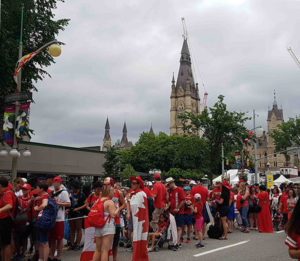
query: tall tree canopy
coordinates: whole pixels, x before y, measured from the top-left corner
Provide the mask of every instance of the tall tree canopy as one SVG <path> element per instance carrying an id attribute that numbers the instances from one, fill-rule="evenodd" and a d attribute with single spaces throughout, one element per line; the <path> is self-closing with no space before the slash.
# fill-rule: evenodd
<path id="1" fill-rule="evenodd" d="M 272 130 L 271 136 L 274 140 L 276 151 L 280 151 L 285 150 L 289 147 L 294 146 L 300 146 L 300 120 L 299 118 L 293 119 L 295 118 L 291 118 L 288 122 L 284 122 L 277 127 L 279 128 L 273 131 Z"/>
<path id="2" fill-rule="evenodd" d="M 208 148 L 207 143 L 204 139 L 195 136 L 193 137 L 169 136 L 164 133 L 160 133 L 158 136 L 150 133 L 142 133 L 137 143 L 132 147 L 129 150 L 121 151 L 121 161 L 123 165 L 127 164 L 131 164 L 136 171 L 147 172 L 152 169 L 159 169 L 163 171 L 168 171 L 172 168 L 179 168 L 184 170 L 191 169 L 197 169 L 207 173 L 207 160 Z"/>
<path id="3" fill-rule="evenodd" d="M 226 104 L 224 102 L 224 96 L 220 95 L 214 106 L 208 109 L 207 108 L 199 115 L 195 115 L 192 113 L 184 113 L 179 116 L 183 123 L 184 127 L 184 131 L 188 134 L 192 135 L 199 130 L 203 133 L 203 137 L 207 140 L 209 150 L 209 154 L 207 156 L 209 159 L 209 167 L 210 169 L 209 178 L 212 179 L 213 175 L 221 172 L 221 146 L 224 145 L 225 152 L 230 151 L 234 148 L 238 148 L 242 149 L 243 144 L 248 135 L 248 131 L 244 124 L 247 120 L 251 119 L 242 112 L 229 111 Z"/>
<path id="4" fill-rule="evenodd" d="M 69 19 L 63 19 L 55 20 L 54 10 L 57 8 L 57 2 L 64 2 L 64 0 L 8 0 L 2 1 L 0 39 L 0 123 L 1 127 L 2 125 L 4 105 L 3 99 L 6 94 L 13 93 L 16 87 L 13 77 L 15 66 L 18 59 L 18 48 L 20 39 L 21 9 L 22 3 L 24 6 L 23 55 L 34 51 L 46 43 L 56 39 L 58 33 L 66 27 L 68 23 Z M 26 66 L 22 73 L 22 91 L 29 91 L 36 90 L 35 84 L 38 80 L 42 80 L 46 75 L 50 76 L 44 68 L 54 63 L 54 59 L 46 52 L 42 52 L 33 58 Z M 1 135 L 2 128 L 0 134 Z"/>

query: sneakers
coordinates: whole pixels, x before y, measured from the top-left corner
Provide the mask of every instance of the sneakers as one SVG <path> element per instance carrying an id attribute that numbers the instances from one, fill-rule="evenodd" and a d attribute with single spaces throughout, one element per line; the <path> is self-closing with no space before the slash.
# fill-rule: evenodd
<path id="1" fill-rule="evenodd" d="M 190 238 L 187 238 L 186 243 L 190 243 L 191 242 Z"/>
<path id="2" fill-rule="evenodd" d="M 202 243 L 197 243 L 196 246 L 198 248 L 204 248 L 204 244 Z"/>

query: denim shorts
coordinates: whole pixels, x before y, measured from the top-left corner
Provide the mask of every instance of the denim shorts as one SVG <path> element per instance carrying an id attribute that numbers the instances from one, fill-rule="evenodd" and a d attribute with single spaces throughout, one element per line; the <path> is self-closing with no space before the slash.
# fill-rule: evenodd
<path id="1" fill-rule="evenodd" d="M 184 215 L 182 214 L 175 214 L 175 218 L 177 227 L 182 227 L 184 224 Z"/>
<path id="2" fill-rule="evenodd" d="M 184 214 L 184 225 L 189 225 L 187 226 L 193 225 L 193 215 L 191 214 Z"/>
<path id="3" fill-rule="evenodd" d="M 48 243 L 49 234 L 49 230 L 41 229 L 36 229 L 36 241 L 40 244 L 44 244 Z"/>

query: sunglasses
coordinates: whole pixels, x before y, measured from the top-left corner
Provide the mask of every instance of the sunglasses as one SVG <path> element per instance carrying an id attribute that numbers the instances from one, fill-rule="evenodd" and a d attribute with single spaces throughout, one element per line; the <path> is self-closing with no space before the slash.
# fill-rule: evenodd
<path id="1" fill-rule="evenodd" d="M 137 185 L 139 183 L 135 182 L 131 182 L 132 185 Z"/>

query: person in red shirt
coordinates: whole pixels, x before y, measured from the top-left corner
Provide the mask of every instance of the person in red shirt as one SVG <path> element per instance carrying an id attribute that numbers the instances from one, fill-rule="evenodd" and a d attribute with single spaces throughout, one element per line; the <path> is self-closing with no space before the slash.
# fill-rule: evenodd
<path id="1" fill-rule="evenodd" d="M 15 197 L 13 191 L 8 188 L 8 180 L 4 177 L 0 177 L 0 240 L 1 256 L 1 260 L 4 261 L 10 261 L 11 259 L 11 240 L 12 226 L 13 224 L 11 216 L 11 211 L 13 211 Z"/>
<path id="2" fill-rule="evenodd" d="M 30 197 L 31 185 L 26 183 L 21 188 L 22 192 L 22 196 L 17 197 L 18 203 L 18 208 L 15 213 L 19 216 L 19 221 L 15 220 L 14 233 L 14 240 L 16 251 L 16 259 L 24 259 L 25 257 L 25 252 L 27 248 L 27 243 L 30 229 L 29 225 L 29 221 L 31 221 L 31 217 L 30 208 L 32 202 L 31 199 L 31 195 Z"/>
<path id="3" fill-rule="evenodd" d="M 152 218 L 151 225 L 154 232 L 156 232 L 158 229 L 158 225 L 159 218 L 161 215 L 163 213 L 166 202 L 167 192 L 166 187 L 161 182 L 161 176 L 158 172 L 154 175 L 154 179 L 155 183 L 152 190 L 152 195 L 154 200 L 153 204 L 154 206 L 154 210 L 152 214 Z"/>
<path id="4" fill-rule="evenodd" d="M 222 190 L 221 186 L 221 182 L 216 182 L 216 184 L 214 188 L 211 193 L 211 196 L 212 200 L 220 200 Z"/>
<path id="5" fill-rule="evenodd" d="M 184 187 L 185 197 L 184 216 L 184 228 L 183 230 L 185 231 L 187 226 L 187 238 L 186 243 L 190 243 L 191 242 L 190 238 L 193 224 L 193 218 L 192 205 L 194 200 L 190 193 L 191 192 L 191 188 L 189 186 L 185 186 L 187 187 Z"/>
<path id="6" fill-rule="evenodd" d="M 209 193 L 208 189 L 202 186 L 201 183 L 197 186 L 193 187 L 191 191 L 191 194 L 194 198 L 195 194 L 200 194 L 201 196 L 201 201 L 203 205 L 203 217 L 204 221 L 202 231 L 203 236 L 205 236 L 206 230 L 206 226 L 210 221 L 210 219 L 207 211 L 206 204 L 207 200 L 208 202 L 209 197 Z"/>
<path id="7" fill-rule="evenodd" d="M 300 261 L 300 201 L 298 200 L 292 215 L 287 224 L 286 227 L 287 239 L 286 237 L 285 243 L 289 248 L 289 256 L 293 259 L 298 259 L 298 261 Z"/>
<path id="8" fill-rule="evenodd" d="M 283 217 L 282 220 L 282 226 L 283 228 L 286 224 L 288 220 L 288 210 L 287 203 L 288 197 L 287 188 L 285 183 L 284 183 L 280 185 L 280 189 L 282 190 L 282 195 L 280 197 L 279 206 L 279 210 L 281 213 Z"/>
<path id="9" fill-rule="evenodd" d="M 203 214 L 203 205 L 201 199 L 201 195 L 197 193 L 194 195 L 194 199 L 195 199 L 193 206 L 192 204 L 192 209 L 194 214 L 195 220 L 195 226 L 196 234 L 199 240 L 199 243 L 195 245 L 197 246 L 195 247 L 204 247 L 203 240 L 202 228 L 204 223 L 203 217 L 202 212 Z"/>
<path id="10" fill-rule="evenodd" d="M 177 228 L 178 240 L 176 248 L 178 248 L 180 243 L 181 243 L 182 232 L 182 228 L 184 224 L 184 213 L 185 195 L 184 191 L 181 187 L 177 187 L 173 178 L 171 177 L 170 177 L 166 179 L 166 183 L 169 190 L 169 202 L 170 212 L 174 215 L 176 222 Z"/>
<path id="11" fill-rule="evenodd" d="M 91 193 L 86 200 L 86 207 L 89 212 L 91 208 L 94 204 L 101 196 L 102 183 L 98 181 L 93 184 L 93 188 L 94 192 Z"/>
<path id="12" fill-rule="evenodd" d="M 37 190 L 37 197 L 35 198 L 33 212 L 33 217 L 34 217 L 38 216 L 41 212 L 48 204 L 48 200 L 49 196 L 47 192 L 48 188 L 48 185 L 46 181 L 43 181 L 38 183 L 36 188 Z M 48 260 L 49 252 L 49 246 L 48 242 L 49 234 L 49 230 L 41 229 L 37 229 L 35 230 L 36 236 L 36 249 L 38 249 L 39 260 L 47 261 Z"/>

